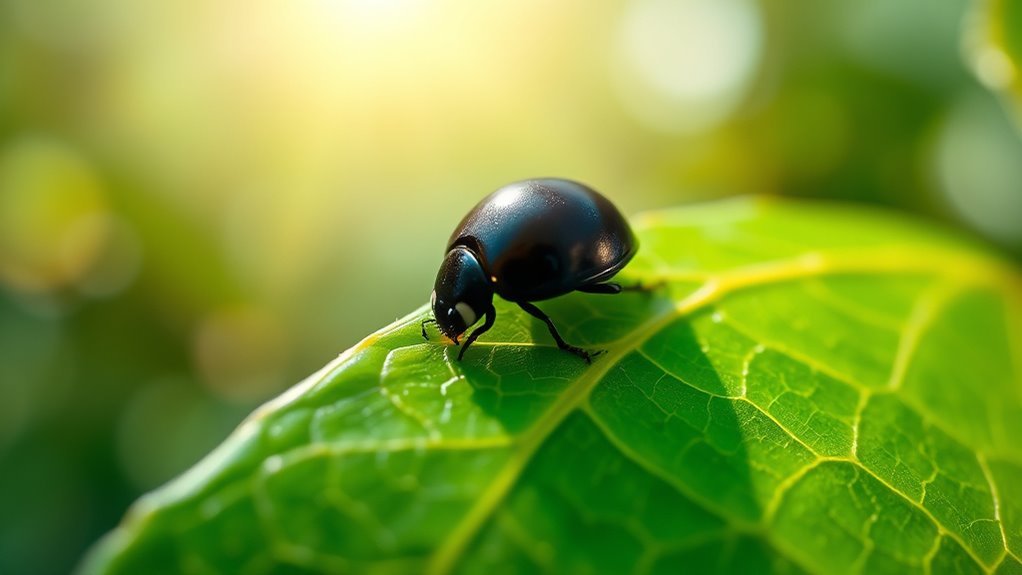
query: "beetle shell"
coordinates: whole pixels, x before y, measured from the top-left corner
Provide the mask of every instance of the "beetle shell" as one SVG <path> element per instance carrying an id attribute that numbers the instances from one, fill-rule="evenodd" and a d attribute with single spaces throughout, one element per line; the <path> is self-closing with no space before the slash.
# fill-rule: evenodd
<path id="1" fill-rule="evenodd" d="M 637 241 L 625 219 L 611 202 L 589 187 L 573 181 L 553 178 L 521 181 L 504 186 L 485 198 L 466 215 L 450 238 L 446 251 L 458 246 L 464 246 L 476 253 L 497 294 L 508 301 L 538 301 L 566 294 L 582 286 L 606 280 L 626 265 L 638 249 Z"/>

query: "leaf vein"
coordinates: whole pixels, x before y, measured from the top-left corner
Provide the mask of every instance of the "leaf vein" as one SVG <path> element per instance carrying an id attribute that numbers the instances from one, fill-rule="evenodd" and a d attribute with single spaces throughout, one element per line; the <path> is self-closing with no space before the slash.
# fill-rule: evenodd
<path id="1" fill-rule="evenodd" d="M 974 445 L 963 437 L 960 432 L 953 429 L 944 424 L 937 418 L 922 404 L 901 390 L 889 390 L 885 388 L 875 390 L 856 380 L 849 377 L 844 374 L 797 351 L 791 349 L 779 343 L 770 341 L 753 332 L 747 327 L 737 322 L 732 318 L 728 324 L 733 328 L 750 339 L 761 341 L 764 346 L 791 359 L 818 371 L 836 380 L 843 382 L 861 392 L 874 396 L 885 393 L 895 395 L 908 407 L 918 413 L 925 423 L 941 431 L 962 445 L 967 446 L 975 450 L 979 450 L 980 446 Z M 996 452 L 997 457 L 1022 465 L 1022 461 L 1008 453 Z"/>
<path id="2" fill-rule="evenodd" d="M 976 454 L 977 461 L 988 485 L 992 500 L 995 520 L 998 524 L 999 530 L 1006 555 L 1009 555 L 1022 562 L 1022 559 L 1013 553 L 1009 546 L 1006 529 L 1002 518 L 999 491 L 996 483 L 990 470 L 986 457 L 980 453 Z"/>
<path id="3" fill-rule="evenodd" d="M 910 363 L 927 328 L 931 326 L 943 308 L 947 306 L 962 289 L 957 284 L 941 283 L 937 287 L 927 291 L 913 307 L 905 327 L 901 332 L 901 337 L 888 383 L 887 389 L 893 391 L 900 389 L 904 383 Z"/>
<path id="4" fill-rule="evenodd" d="M 968 545 L 964 541 L 959 535 L 951 531 L 935 518 L 931 511 L 902 491 L 891 484 L 885 479 L 868 467 L 858 462 L 851 462 L 858 468 L 862 470 L 888 489 L 895 494 L 899 496 L 924 515 L 937 529 L 939 533 L 954 540 L 967 552 L 970 557 L 976 564 L 985 568 L 986 564 L 978 557 L 973 549 Z"/>

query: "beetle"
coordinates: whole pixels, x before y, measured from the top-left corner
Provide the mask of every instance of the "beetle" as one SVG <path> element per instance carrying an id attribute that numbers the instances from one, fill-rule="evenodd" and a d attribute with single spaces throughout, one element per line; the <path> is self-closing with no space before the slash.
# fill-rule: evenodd
<path id="1" fill-rule="evenodd" d="M 606 281 L 624 267 L 637 251 L 638 242 L 626 220 L 612 203 L 593 189 L 581 183 L 566 179 L 547 178 L 518 181 L 503 186 L 480 201 L 462 220 L 449 239 L 445 256 L 439 268 L 431 298 L 432 317 L 422 320 L 422 336 L 427 339 L 426 323 L 436 323 L 440 331 L 458 345 L 460 336 L 482 317 L 485 321 L 467 337 L 458 355 L 460 361 L 469 346 L 494 325 L 496 313 L 493 303 L 494 294 L 516 304 L 529 314 L 543 321 L 559 348 L 580 357 L 589 363 L 595 354 L 567 343 L 559 334 L 552 320 L 533 303 L 576 291 L 599 294 L 616 294 L 628 288 Z"/>

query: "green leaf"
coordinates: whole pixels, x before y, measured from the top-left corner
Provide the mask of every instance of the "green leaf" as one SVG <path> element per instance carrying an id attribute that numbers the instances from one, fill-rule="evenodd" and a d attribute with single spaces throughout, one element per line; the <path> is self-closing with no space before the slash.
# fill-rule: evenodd
<path id="1" fill-rule="evenodd" d="M 653 294 L 573 295 L 543 303 L 569 341 L 605 351 L 591 366 L 553 347 L 545 326 L 507 304 L 498 304 L 498 324 L 457 363 L 456 349 L 419 334 L 425 307 L 370 336 L 313 376 L 254 413 L 224 444 L 182 477 L 140 500 L 86 560 L 85 573 L 246 573 L 707 572 L 1021 572 L 1022 543 L 1022 279 L 1014 268 L 965 241 L 896 217 L 847 206 L 742 200 L 649 214 L 634 221 L 642 247 L 621 281 L 666 282 Z"/>

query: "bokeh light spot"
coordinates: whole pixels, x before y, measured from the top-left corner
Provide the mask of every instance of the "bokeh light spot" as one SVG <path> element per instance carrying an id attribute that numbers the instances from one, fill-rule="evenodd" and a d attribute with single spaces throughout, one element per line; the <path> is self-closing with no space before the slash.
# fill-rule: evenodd
<path id="1" fill-rule="evenodd" d="M 974 55 L 974 67 L 978 77 L 988 88 L 996 90 L 1006 89 L 1013 83 L 1016 73 L 1015 67 L 1008 56 L 1001 49 L 991 46 L 986 46 L 976 51 Z"/>
<path id="2" fill-rule="evenodd" d="M 710 128 L 732 112 L 745 92 L 760 59 L 762 50 L 762 24 L 757 5 L 749 0 L 641 0 L 632 4 L 622 23 L 619 46 L 618 90 L 626 107 L 637 120 L 658 131 L 677 132 L 696 132 Z"/>
<path id="3" fill-rule="evenodd" d="M 99 179 L 91 167 L 74 151 L 60 142 L 39 137 L 28 137 L 12 142 L 0 152 L 0 282 L 20 292 L 46 292 L 63 288 L 79 279 L 103 250 L 109 232 L 107 203 Z"/>
<path id="4" fill-rule="evenodd" d="M 940 132 L 933 157 L 937 179 L 946 198 L 964 220 L 995 239 L 1009 243 L 1022 241 L 1022 164 L 1022 139 L 1006 120 L 1004 112 L 992 98 L 975 96 L 961 101 L 953 107 Z"/>

